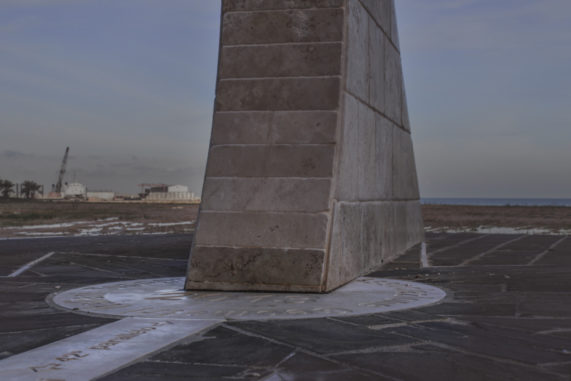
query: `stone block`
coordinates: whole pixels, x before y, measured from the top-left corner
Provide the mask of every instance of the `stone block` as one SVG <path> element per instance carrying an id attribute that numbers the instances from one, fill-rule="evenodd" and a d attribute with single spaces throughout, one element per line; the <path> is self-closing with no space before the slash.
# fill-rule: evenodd
<path id="1" fill-rule="evenodd" d="M 393 162 L 393 129 L 395 128 L 389 120 L 380 115 L 376 114 L 375 119 L 375 156 L 374 161 L 375 165 L 373 174 L 371 174 L 374 182 L 374 193 L 377 200 L 387 200 L 392 198 L 393 193 L 392 184 Z"/>
<path id="2" fill-rule="evenodd" d="M 332 177 L 333 157 L 335 147 L 331 145 L 274 145 L 246 146 L 211 146 L 206 172 L 208 177 Z"/>
<path id="3" fill-rule="evenodd" d="M 307 10 L 266 11 L 260 12 L 228 12 L 223 15 L 222 45 L 270 44 L 275 43 L 302 42 L 333 42 L 342 41 L 343 35 L 343 9 L 312 9 Z"/>
<path id="4" fill-rule="evenodd" d="M 420 201 L 405 201 L 401 202 L 393 202 L 394 216 L 394 222 L 391 226 L 390 234 L 393 238 L 392 249 L 388 254 L 387 259 L 389 261 L 397 257 L 411 247 L 421 242 L 424 238 L 423 223 L 420 204 Z"/>
<path id="5" fill-rule="evenodd" d="M 339 172 L 337 186 L 337 199 L 345 201 L 387 200 L 392 194 L 392 147 L 393 143 L 391 122 L 376 113 L 370 108 L 351 96 L 347 94 L 344 105 L 344 123 L 341 149 L 339 153 Z"/>
<path id="6" fill-rule="evenodd" d="M 373 228 L 365 226 L 367 234 L 376 236 L 373 238 L 367 239 L 379 252 L 375 251 L 369 266 L 367 272 L 375 270 L 384 264 L 390 261 L 390 256 L 394 254 L 395 238 L 390 231 L 391 227 L 395 224 L 394 202 L 388 201 L 376 202 L 368 203 L 364 206 L 366 210 L 371 209 L 365 213 L 373 214 L 374 224 Z"/>
<path id="7" fill-rule="evenodd" d="M 362 220 L 360 225 L 362 230 L 361 234 L 362 266 L 359 270 L 362 273 L 368 272 L 372 270 L 382 262 L 382 245 L 384 236 L 383 229 L 384 225 L 380 213 L 381 209 L 379 203 L 366 202 L 361 204 L 361 216 Z"/>
<path id="8" fill-rule="evenodd" d="M 214 116 L 211 141 L 211 145 L 246 144 L 332 144 L 336 142 L 337 113 L 333 111 L 283 111 L 278 112 L 244 111 L 236 112 L 216 112 Z"/>
<path id="9" fill-rule="evenodd" d="M 233 0 L 229 1 L 223 1 L 223 12 L 232 11 L 270 10 L 287 9 L 327 8 L 335 8 L 342 7 L 345 0 L 266 0 Z"/>
<path id="10" fill-rule="evenodd" d="M 364 5 L 372 16 L 373 19 L 388 36 L 391 32 L 391 21 L 392 13 L 393 5 L 392 7 L 393 0 L 361 0 Z"/>
<path id="11" fill-rule="evenodd" d="M 358 162 L 355 163 L 358 175 L 358 190 L 357 199 L 362 200 L 371 200 L 376 198 L 376 188 L 375 169 L 378 164 L 376 161 L 376 142 L 375 135 L 376 131 L 375 120 L 376 115 L 374 111 L 363 103 L 359 103 L 358 138 L 358 146 L 354 148 L 358 151 Z"/>
<path id="12" fill-rule="evenodd" d="M 272 248 L 323 249 L 325 245 L 328 218 L 328 214 L 290 213 L 229 212 L 217 212 L 201 211 L 199 219 L 199 229 L 196 236 L 196 244 L 203 246 L 221 246 L 259 248 Z"/>
<path id="13" fill-rule="evenodd" d="M 399 128 L 394 128 L 393 139 L 393 167 L 392 172 L 393 176 L 392 180 L 393 188 L 393 198 L 400 200 L 414 200 L 419 199 L 419 189 L 413 150 L 412 140 L 410 134 Z"/>
<path id="14" fill-rule="evenodd" d="M 395 1 L 390 1 L 391 26 L 391 32 L 390 34 L 392 42 L 396 48 L 400 51 L 400 42 L 399 38 L 398 25 L 396 12 L 396 8 L 394 2 Z"/>
<path id="15" fill-rule="evenodd" d="M 386 70 L 385 51 L 388 40 L 384 33 L 370 20 L 369 35 L 370 40 L 369 51 L 370 85 L 369 103 L 376 109 L 383 113 L 385 112 L 385 96 L 386 80 L 385 76 Z"/>
<path id="16" fill-rule="evenodd" d="M 331 77 L 327 78 L 294 78 L 272 79 L 224 80 L 219 81 L 217 91 L 216 103 L 215 107 L 217 111 L 269 111 L 292 110 L 335 110 L 338 106 L 339 100 L 340 82 L 339 78 Z"/>
<path id="17" fill-rule="evenodd" d="M 362 250 L 361 246 L 362 242 L 361 236 L 362 230 L 362 216 L 361 205 L 358 203 L 339 202 L 335 204 L 330 251 L 328 260 L 330 265 L 327 268 L 327 289 L 331 290 L 353 279 L 355 274 L 359 274 L 363 265 Z"/>
<path id="18" fill-rule="evenodd" d="M 369 62 L 368 58 L 369 35 L 368 31 L 369 17 L 366 11 L 358 0 L 347 0 L 347 27 L 348 31 L 347 44 L 347 65 L 346 84 L 347 90 L 363 100 L 368 100 L 369 92 Z"/>
<path id="19" fill-rule="evenodd" d="M 406 241 L 396 246 L 395 209 L 396 202 L 376 201 L 370 202 L 339 202 L 335 207 L 327 281 L 327 286 L 330 290 L 344 283 L 356 273 L 365 274 L 376 270 L 394 256 L 403 252 L 395 253 L 395 248 L 406 247 Z M 404 234 L 405 227 L 397 233 Z"/>
<path id="20" fill-rule="evenodd" d="M 336 139 L 337 119 L 337 113 L 329 111 L 319 111 L 299 112 L 292 111 L 288 112 L 274 112 L 272 120 L 272 126 L 271 141 L 275 144 L 330 144 L 335 143 Z"/>
<path id="21" fill-rule="evenodd" d="M 277 77 L 300 76 L 318 76 L 339 75 L 341 64 L 341 43 L 333 43 L 329 44 L 312 44 L 294 45 L 238 46 L 222 47 L 220 78 Z"/>
<path id="22" fill-rule="evenodd" d="M 351 95 L 346 94 L 344 98 L 343 109 L 343 118 L 342 133 L 340 145 L 337 151 L 338 159 L 338 165 L 336 193 L 337 200 L 352 200 L 356 198 L 358 193 L 359 177 L 359 172 L 358 168 L 359 164 L 359 111 L 361 106 L 359 101 Z"/>
<path id="23" fill-rule="evenodd" d="M 229 290 L 236 289 L 270 290 L 275 289 L 283 291 L 319 291 L 323 266 L 324 250 L 306 250 L 255 248 L 240 248 L 195 246 L 190 259 L 190 267 L 188 287 L 206 289 L 220 287 L 220 283 L 225 284 L 225 288 Z"/>
<path id="24" fill-rule="evenodd" d="M 402 121 L 403 127 L 406 131 L 410 132 L 411 131 L 410 120 L 409 116 L 407 100 L 406 95 L 406 87 L 403 79 L 402 98 Z"/>
<path id="25" fill-rule="evenodd" d="M 207 178 L 203 190 L 203 201 L 201 207 L 203 211 L 266 211 L 323 212 L 329 209 L 329 195 L 331 184 L 331 179 L 269 178 Z"/>
<path id="26" fill-rule="evenodd" d="M 384 109 L 387 116 L 398 125 L 402 127 L 402 99 L 403 95 L 402 91 L 403 87 L 402 74 L 401 60 L 399 52 L 390 44 L 387 44 L 385 51 L 385 61 L 386 69 L 385 76 L 386 80 L 385 93 L 385 105 Z"/>
<path id="27" fill-rule="evenodd" d="M 410 201 L 407 201 L 406 206 L 407 221 L 407 225 L 409 229 L 407 232 L 407 249 L 425 240 L 424 223 L 421 205 L 420 200 L 414 200 Z"/>
<path id="28" fill-rule="evenodd" d="M 211 139 L 211 145 L 234 144 L 270 144 L 270 123 L 272 115 L 270 112 L 218 112 L 214 115 Z"/>

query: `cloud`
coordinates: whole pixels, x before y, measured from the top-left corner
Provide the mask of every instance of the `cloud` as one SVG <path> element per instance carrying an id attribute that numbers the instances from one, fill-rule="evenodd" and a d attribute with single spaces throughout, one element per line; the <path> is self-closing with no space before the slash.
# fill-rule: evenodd
<path id="1" fill-rule="evenodd" d="M 62 4 L 71 3 L 77 3 L 85 1 L 90 1 L 88 0 L 3 0 L 0 4 L 0 9 L 3 7 L 49 7 L 58 6 Z"/>
<path id="2" fill-rule="evenodd" d="M 10 150 L 2 150 L 4 151 L 0 152 L 0 157 L 9 159 L 13 159 L 32 158 L 37 156 L 33 154 L 30 154 L 18 151 Z"/>

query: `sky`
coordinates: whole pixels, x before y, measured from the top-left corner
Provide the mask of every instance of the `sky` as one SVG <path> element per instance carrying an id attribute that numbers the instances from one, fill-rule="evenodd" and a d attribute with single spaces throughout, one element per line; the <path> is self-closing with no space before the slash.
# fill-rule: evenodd
<path id="1" fill-rule="evenodd" d="M 19 182 L 32 179 L 47 186 L 54 183 L 66 145 L 71 147 L 66 181 L 79 181 L 94 190 L 113 190 L 125 193 L 137 193 L 139 183 L 183 184 L 200 194 L 210 134 L 216 72 L 220 12 L 218 0 L 0 0 L 0 177 Z M 571 0 L 396 0 L 404 71 L 422 197 L 571 197 Z"/>

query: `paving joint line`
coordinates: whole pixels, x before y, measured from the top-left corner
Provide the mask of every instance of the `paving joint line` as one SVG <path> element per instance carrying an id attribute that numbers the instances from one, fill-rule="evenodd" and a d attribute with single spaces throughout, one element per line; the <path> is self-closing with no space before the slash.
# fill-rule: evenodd
<path id="1" fill-rule="evenodd" d="M 62 252 L 58 251 L 58 254 L 72 255 L 89 256 L 107 257 L 120 258 L 146 259 L 151 260 L 160 260 L 172 262 L 173 261 L 182 261 L 186 262 L 186 259 L 166 258 L 150 257 L 136 256 L 120 255 L 108 254 L 88 253 L 76 252 L 72 251 L 66 252 Z"/>
<path id="2" fill-rule="evenodd" d="M 419 340 L 414 342 L 402 344 L 383 346 L 378 346 L 365 348 L 361 349 L 336 352 L 329 354 L 331 356 L 338 356 L 358 354 L 369 354 L 387 352 L 398 353 L 415 352 L 414 346 L 424 344 L 429 344 L 429 342 L 423 340 Z"/>
<path id="3" fill-rule="evenodd" d="M 523 368 L 527 368 L 531 370 L 536 370 L 537 366 L 521 362 L 517 360 L 506 358 L 496 357 L 476 352 L 469 351 L 457 346 L 447 344 L 438 342 L 431 340 L 422 339 L 415 336 L 405 334 L 401 333 L 393 332 L 393 334 L 411 339 L 419 340 L 422 342 L 416 345 L 422 344 L 426 344 L 435 346 L 446 350 L 476 357 L 490 360 L 494 362 L 515 365 Z M 561 374 L 552 372 L 545 371 L 544 373 L 551 375 L 562 377 Z"/>
<path id="4" fill-rule="evenodd" d="M 88 265 L 82 264 L 72 261 L 68 262 L 72 265 L 75 265 L 84 268 L 99 272 L 107 273 L 115 276 L 121 279 L 125 279 L 132 280 L 138 279 L 139 278 L 134 278 L 127 275 L 121 274 L 112 270 L 108 270 L 106 269 Z"/>
<path id="5" fill-rule="evenodd" d="M 450 246 L 447 246 L 434 251 L 428 253 L 429 257 L 435 254 L 452 249 L 457 248 L 471 242 L 479 240 L 487 237 L 491 235 L 488 234 L 483 234 L 476 237 L 473 237 L 459 242 Z"/>
<path id="6" fill-rule="evenodd" d="M 270 342 L 276 344 L 288 347 L 293 349 L 298 352 L 304 353 L 342 366 L 357 370 L 364 373 L 371 375 L 384 377 L 396 381 L 401 381 L 403 380 L 393 377 L 389 376 L 385 374 L 368 369 L 358 367 L 352 364 L 347 363 L 331 358 L 326 355 L 320 354 L 286 342 L 269 337 L 253 332 L 229 325 L 226 322 L 219 325 L 229 329 L 247 336 L 256 337 Z"/>
<path id="7" fill-rule="evenodd" d="M 420 254 L 420 267 L 421 269 L 425 268 L 429 268 L 432 267 L 430 261 L 430 259 L 427 252 L 427 244 L 425 241 L 421 243 Z"/>
<path id="8" fill-rule="evenodd" d="M 564 241 L 569 238 L 569 236 L 565 236 L 550 246 L 544 251 L 538 255 L 525 266 L 531 266 L 533 265 L 540 260 L 551 251 L 560 244 Z"/>
<path id="9" fill-rule="evenodd" d="M 458 265 L 460 267 L 465 266 L 480 259 L 489 254 L 512 243 L 528 237 L 527 235 L 522 235 L 518 237 L 502 243 L 492 248 L 466 260 L 462 262 Z"/>

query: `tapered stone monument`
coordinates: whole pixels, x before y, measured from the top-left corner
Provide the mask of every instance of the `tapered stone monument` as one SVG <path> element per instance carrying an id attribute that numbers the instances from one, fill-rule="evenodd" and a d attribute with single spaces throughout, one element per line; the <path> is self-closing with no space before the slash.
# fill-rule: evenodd
<path id="1" fill-rule="evenodd" d="M 223 0 L 219 61 L 213 126 L 198 224 L 191 252 L 186 283 L 186 289 L 326 292 L 380 267 L 424 239 L 418 187 L 403 80 L 394 0 Z"/>

